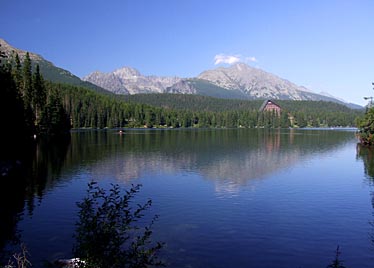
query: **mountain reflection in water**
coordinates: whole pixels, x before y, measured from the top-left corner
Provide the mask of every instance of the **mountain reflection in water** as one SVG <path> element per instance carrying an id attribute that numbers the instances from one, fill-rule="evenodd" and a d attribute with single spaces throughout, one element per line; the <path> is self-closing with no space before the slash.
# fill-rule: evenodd
<path id="1" fill-rule="evenodd" d="M 337 230 L 352 230 L 344 225 L 330 226 L 331 217 L 338 218 L 344 216 L 345 208 L 337 205 L 342 201 L 342 193 L 349 193 L 350 203 L 362 205 L 355 198 L 362 193 L 354 194 L 351 185 L 355 181 L 346 178 L 340 171 L 330 173 L 323 179 L 326 173 L 333 171 L 337 162 L 328 157 L 343 157 L 352 155 L 351 147 L 355 145 L 353 132 L 344 131 L 282 129 L 181 129 L 177 130 L 127 130 L 121 136 L 116 130 L 74 131 L 69 142 L 56 144 L 38 144 L 29 164 L 19 178 L 22 183 L 1 187 L 9 193 L 13 192 L 11 205 L 3 194 L 0 207 L 5 228 L 1 230 L 0 247 L 4 248 L 10 242 L 28 241 L 36 266 L 44 258 L 67 257 L 71 249 L 76 209 L 74 204 L 82 198 L 88 181 L 92 179 L 106 183 L 117 182 L 121 184 L 144 183 L 142 194 L 155 200 L 155 213 L 161 215 L 155 234 L 166 240 L 170 246 L 165 253 L 176 268 L 185 263 L 195 267 L 228 267 L 220 253 L 228 253 L 238 265 L 249 258 L 247 253 L 236 249 L 238 244 L 252 249 L 254 253 L 250 255 L 255 264 L 266 267 L 266 261 L 282 260 L 284 265 L 278 267 L 290 267 L 286 253 L 293 252 L 296 267 L 315 260 L 323 267 L 326 262 L 320 260 L 326 256 L 330 257 L 329 252 L 320 252 L 321 247 L 333 251 L 336 247 Z M 364 149 L 357 149 L 357 159 L 364 162 L 367 177 L 373 177 L 372 158 Z M 366 216 L 365 211 L 354 215 L 363 217 L 348 217 L 358 226 Z M 301 255 L 314 248 L 319 256 L 314 260 Z M 207 258 L 199 258 L 203 248 Z M 362 248 L 366 246 L 365 242 L 356 243 Z M 350 242 L 357 236 L 346 236 Z M 309 233 L 309 241 L 305 241 L 305 233 Z M 326 166 L 318 159 L 327 159 Z M 293 243 L 282 244 L 290 239 Z M 34 210 L 38 211 L 39 215 L 34 215 Z M 225 197 L 233 198 L 232 202 Z M 43 217 L 49 218 L 46 223 Z"/>
<path id="2" fill-rule="evenodd" d="M 277 171 L 288 168 L 296 163 L 317 153 L 328 152 L 337 148 L 352 138 L 353 134 L 348 132 L 330 131 L 277 130 L 254 130 L 215 130 L 137 131 L 128 131 L 126 135 L 118 135 L 112 132 L 104 132 L 97 135 L 89 132 L 80 134 L 72 137 L 72 149 L 77 146 L 82 149 L 70 155 L 74 158 L 80 157 L 90 162 L 92 173 L 96 177 L 113 172 L 118 180 L 129 181 L 140 177 L 147 172 L 160 172 L 172 174 L 180 170 L 197 172 L 204 177 L 219 183 L 229 181 L 231 185 L 239 185 L 246 184 L 249 180 L 263 178 Z M 78 141 L 83 134 L 84 145 Z M 309 135 L 316 135 L 312 140 Z M 96 143 L 100 146 L 89 146 Z M 77 158 L 71 161 L 77 163 Z"/>

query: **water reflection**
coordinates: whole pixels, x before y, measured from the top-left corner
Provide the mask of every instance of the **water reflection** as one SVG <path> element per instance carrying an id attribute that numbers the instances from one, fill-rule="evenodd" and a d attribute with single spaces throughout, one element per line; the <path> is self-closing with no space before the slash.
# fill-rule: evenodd
<path id="1" fill-rule="evenodd" d="M 67 138 L 58 141 L 57 143 L 42 140 L 32 146 L 25 148 L 23 154 L 17 156 L 17 162 L 19 166 L 6 176 L 1 177 L 0 212 L 1 217 L 0 224 L 0 261 L 6 261 L 10 256 L 13 251 L 13 247 L 20 244 L 21 240 L 21 230 L 17 230 L 17 224 L 26 215 L 32 216 L 35 207 L 42 199 L 46 189 L 51 188 L 58 182 L 60 172 L 66 158 L 66 154 L 71 140 Z"/>
<path id="2" fill-rule="evenodd" d="M 357 144 L 357 159 L 361 159 L 363 162 L 365 175 L 369 184 L 369 185 L 374 186 L 374 148 L 361 145 L 362 144 Z M 372 206 L 374 210 L 374 192 L 371 193 L 372 201 Z"/>
<path id="3" fill-rule="evenodd" d="M 173 179 L 173 183 L 178 184 L 177 179 L 193 180 L 198 178 L 200 188 L 200 179 L 208 181 L 218 194 L 234 196 L 242 185 L 250 185 L 245 189 L 254 189 L 253 180 L 264 179 L 272 174 L 288 168 L 302 161 L 338 150 L 354 138 L 353 132 L 334 131 L 242 129 L 242 130 L 208 130 L 127 130 L 125 134 L 121 135 L 114 131 L 80 131 L 72 133 L 71 140 L 57 144 L 39 143 L 33 151 L 28 165 L 22 173 L 11 179 L 2 182 L 1 188 L 3 192 L 0 202 L 1 217 L 0 252 L 8 241 L 17 241 L 17 223 L 25 216 L 22 212 L 32 215 L 35 207 L 44 199 L 50 202 L 62 203 L 66 206 L 66 200 L 74 200 L 79 197 L 70 194 L 76 190 L 77 184 L 85 186 L 86 179 L 106 180 L 111 179 L 129 182 L 147 177 L 155 179 L 156 183 L 164 183 L 157 180 L 157 176 L 170 174 Z M 59 238 L 51 242 L 49 237 L 68 236 L 60 231 L 67 226 L 65 218 L 71 219 L 71 210 L 65 208 L 62 210 L 64 221 L 55 219 L 44 226 L 55 225 L 51 230 L 39 230 L 39 235 L 33 236 L 35 226 L 42 222 L 43 218 L 36 219 L 28 232 L 34 241 L 34 252 L 41 255 L 57 241 L 70 250 L 70 245 L 64 240 Z M 181 191 L 172 187 L 165 190 L 173 196 L 166 196 L 166 208 L 171 209 L 163 217 L 172 216 L 183 210 L 182 204 L 186 204 L 184 197 L 174 198 L 173 194 L 190 194 L 185 188 Z M 65 197 L 62 202 L 54 196 L 46 195 L 47 191 L 52 191 L 62 180 L 73 181 L 61 195 Z M 209 201 L 190 204 L 197 212 L 195 219 L 206 218 L 199 214 L 203 207 L 209 208 Z M 196 233 L 186 232 L 185 236 L 192 237 L 183 241 L 187 244 L 196 243 L 194 238 L 202 235 L 196 227 Z M 187 216 L 182 222 L 170 222 L 170 224 L 180 224 L 194 230 L 195 223 L 189 221 Z M 38 245 L 41 232 L 47 232 L 47 238 L 44 245 Z M 242 213 L 252 213 L 253 219 L 260 219 L 263 214 L 256 214 L 256 210 L 246 210 Z M 211 217 L 231 212 L 218 206 L 219 214 L 212 211 Z M 231 223 L 224 223 L 220 220 L 213 220 L 229 230 Z M 237 215 L 243 215 L 237 211 L 228 217 L 229 221 Z M 200 197 L 203 201 L 208 192 L 200 191 Z M 253 225 L 251 233 L 257 233 L 257 225 Z M 45 209 L 44 213 L 56 212 L 56 206 L 49 211 Z M 247 223 L 243 222 L 243 227 L 237 230 L 247 230 Z M 56 246 L 51 252 L 60 252 L 60 248 Z M 180 237 L 180 231 L 171 234 Z M 214 231 L 214 224 L 207 229 Z M 196 189 L 191 190 L 196 198 Z M 240 205 L 231 207 L 240 210 Z M 224 235 L 222 241 L 229 241 Z M 242 216 L 237 216 L 237 223 Z M 275 236 L 270 232 L 269 237 Z M 209 239 L 202 241 L 208 243 Z M 180 204 L 175 200 L 181 200 Z M 35 210 L 35 218 L 38 210 Z M 238 252 L 232 249 L 232 253 Z M 184 253 L 182 258 L 186 258 Z"/>
<path id="4" fill-rule="evenodd" d="M 367 147 L 360 144 L 357 144 L 357 158 L 362 160 L 364 164 L 364 168 L 365 174 L 371 183 L 374 181 L 374 148 Z"/>
<path id="5" fill-rule="evenodd" d="M 233 187 L 247 184 L 249 180 L 263 177 L 293 165 L 297 162 L 317 153 L 329 152 L 335 148 L 339 148 L 342 144 L 352 139 L 352 132 L 334 131 L 271 130 L 211 130 L 139 131 L 127 131 L 125 135 L 119 135 L 114 132 L 91 132 L 75 133 L 72 138 L 72 151 L 69 155 L 68 163 L 88 163 L 92 174 L 97 177 L 110 175 L 120 180 L 127 181 L 139 178 L 148 173 L 160 172 L 173 174 L 183 172 L 194 172 L 210 180 Z"/>
<path id="6" fill-rule="evenodd" d="M 363 162 L 365 175 L 369 184 L 369 185 L 374 186 L 374 148 L 361 145 L 362 144 L 357 144 L 357 159 L 361 159 Z M 373 220 L 369 223 L 373 226 L 373 230 L 370 236 L 371 236 L 372 242 L 374 245 L 374 220 Z M 371 195 L 371 203 L 374 210 L 374 191 L 372 191 L 370 195 Z"/>

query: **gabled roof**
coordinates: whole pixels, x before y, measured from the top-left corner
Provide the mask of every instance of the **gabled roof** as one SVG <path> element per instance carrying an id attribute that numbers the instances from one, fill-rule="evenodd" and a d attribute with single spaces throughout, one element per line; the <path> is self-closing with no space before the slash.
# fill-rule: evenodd
<path id="1" fill-rule="evenodd" d="M 259 111 L 263 111 L 267 104 L 270 102 L 275 105 L 279 107 L 280 107 L 278 104 L 273 101 L 269 99 L 268 99 L 264 101 L 259 110 Z"/>

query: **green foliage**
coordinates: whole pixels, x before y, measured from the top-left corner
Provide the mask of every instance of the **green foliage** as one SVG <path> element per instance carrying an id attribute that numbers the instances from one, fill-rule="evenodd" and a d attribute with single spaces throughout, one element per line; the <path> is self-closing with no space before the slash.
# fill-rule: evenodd
<path id="1" fill-rule="evenodd" d="M 263 100 L 254 100 L 224 99 L 195 95 L 181 94 L 140 94 L 129 96 L 121 96 L 110 94 L 103 94 L 96 92 L 91 89 L 64 84 L 57 84 L 44 80 L 40 73 L 43 68 L 36 65 L 35 73 L 31 76 L 31 64 L 29 59 L 26 55 L 22 69 L 16 54 L 11 62 L 13 79 L 22 96 L 25 112 L 25 119 L 31 127 L 35 127 L 40 133 L 52 134 L 68 130 L 70 125 L 75 128 L 108 128 L 139 127 L 158 128 L 162 127 L 177 128 L 181 127 L 218 128 L 250 128 L 309 127 L 354 126 L 355 120 L 363 112 L 350 109 L 343 105 L 331 102 L 295 101 L 277 101 L 282 108 L 280 116 L 274 113 L 264 112 L 258 112 Z M 218 90 L 202 80 L 190 80 L 204 92 Z M 58 97 L 54 97 L 58 91 Z"/>
<path id="2" fill-rule="evenodd" d="M 22 88 L 23 79 L 22 74 L 22 67 L 19 56 L 14 52 L 16 54 L 13 54 L 14 63 L 12 63 L 12 75 L 15 83 L 18 90 L 21 90 Z"/>
<path id="3" fill-rule="evenodd" d="M 368 109 L 363 118 L 357 119 L 357 126 L 359 130 L 357 135 L 362 145 L 370 146 L 374 146 L 374 107 Z"/>
<path id="4" fill-rule="evenodd" d="M 40 60 L 36 63 L 40 66 L 40 71 L 43 76 L 45 80 L 50 81 L 56 83 L 62 83 L 67 84 L 84 87 L 88 88 L 96 92 L 111 95 L 114 94 L 104 89 L 89 82 L 83 81 L 78 77 L 67 71 L 61 68 L 54 66 L 51 62 L 44 60 Z M 34 68 L 36 64 L 33 64 Z"/>
<path id="5" fill-rule="evenodd" d="M 7 130 L 2 132 L 3 142 L 0 154 L 7 154 L 10 152 L 6 149 L 11 147 L 9 141 L 16 140 L 20 143 L 32 135 L 33 131 L 32 120 L 30 119 L 30 115 L 25 108 L 24 99 L 21 94 L 20 88 L 17 85 L 12 75 L 12 71 L 9 66 L 0 66 L 0 118 L 2 126 Z"/>
<path id="6" fill-rule="evenodd" d="M 258 110 L 264 100 L 255 100 L 251 101 L 235 99 L 231 99 L 217 98 L 206 96 L 201 95 L 183 94 L 136 94 L 134 95 L 127 95 L 119 96 L 117 97 L 131 103 L 139 103 L 159 107 L 176 110 L 205 111 L 217 112 L 237 110 Z"/>
<path id="7" fill-rule="evenodd" d="M 250 97 L 242 92 L 238 90 L 229 90 L 215 85 L 208 81 L 200 79 L 190 79 L 189 81 L 196 89 L 198 95 L 206 96 L 210 96 L 215 98 L 232 99 L 250 99 Z"/>
<path id="8" fill-rule="evenodd" d="M 79 220 L 77 224 L 75 237 L 77 242 L 74 248 L 74 255 L 82 260 L 79 266 L 100 268 L 109 267 L 113 268 L 138 267 L 160 266 L 163 264 L 158 259 L 157 254 L 162 247 L 161 242 L 151 246 L 152 225 L 157 218 L 156 215 L 147 226 L 140 228 L 139 225 L 144 215 L 143 213 L 151 206 L 151 200 L 142 205 L 132 208 L 131 204 L 132 200 L 139 190 L 140 186 L 132 186 L 131 189 L 122 194 L 119 186 L 114 184 L 108 194 L 104 189 L 99 187 L 96 182 L 91 182 L 88 186 L 87 195 L 82 202 L 78 203 L 79 211 Z"/>
<path id="9" fill-rule="evenodd" d="M 23 96 L 26 109 L 29 109 L 29 106 L 31 106 L 32 99 L 33 95 L 32 82 L 32 73 L 31 60 L 29 56 L 29 53 L 26 53 L 25 59 L 23 64 L 23 68 L 22 72 L 23 82 L 21 91 Z"/>
<path id="10" fill-rule="evenodd" d="M 291 126 L 306 127 L 354 126 L 357 117 L 362 116 L 363 111 L 351 109 L 344 105 L 332 102 L 318 101 L 301 101 L 277 100 L 283 111 L 280 118 L 272 114 L 260 113 L 258 110 L 264 100 L 244 100 L 222 99 L 196 95 L 168 94 L 138 94 L 136 95 L 124 96 L 120 97 L 127 102 L 133 104 L 139 104 L 150 105 L 177 111 L 182 114 L 188 111 L 193 113 L 199 116 L 200 120 L 199 126 L 206 126 L 207 116 L 214 124 L 210 127 L 238 127 L 242 126 L 247 127 L 287 127 Z M 293 119 L 293 125 L 291 125 L 289 118 L 291 115 Z M 227 121 L 231 119 L 236 119 L 239 118 L 238 122 Z"/>
<path id="11" fill-rule="evenodd" d="M 64 109 L 58 92 L 53 88 L 49 90 L 48 98 L 45 105 L 41 106 L 42 110 L 40 118 L 39 127 L 39 132 L 43 135 L 48 135 L 49 137 L 64 134 L 70 129 L 70 125 L 69 118 Z"/>
<path id="12" fill-rule="evenodd" d="M 67 133 L 70 128 L 70 123 L 58 92 L 53 88 L 46 88 L 46 84 L 40 72 L 39 65 L 36 65 L 34 74 L 32 71 L 32 63 L 28 53 L 26 55 L 22 66 L 18 54 L 14 53 L 7 60 L 6 64 L 0 65 L 0 118 L 3 126 L 7 128 L 3 135 L 5 139 L 3 139 L 1 155 L 5 157 L 11 154 L 11 148 L 16 144 L 22 146 L 30 143 L 31 137 L 34 135 L 54 136 Z"/>
<path id="13" fill-rule="evenodd" d="M 39 65 L 36 65 L 36 70 L 33 76 L 32 83 L 32 99 L 31 103 L 33 108 L 35 112 L 35 116 L 36 124 L 38 124 L 39 119 L 40 121 L 41 112 L 46 103 L 47 99 L 45 86 L 44 83 L 43 78 L 40 73 Z"/>

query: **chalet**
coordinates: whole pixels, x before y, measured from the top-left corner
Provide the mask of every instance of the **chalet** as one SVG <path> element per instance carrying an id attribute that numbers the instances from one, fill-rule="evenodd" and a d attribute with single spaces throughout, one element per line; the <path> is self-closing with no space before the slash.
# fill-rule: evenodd
<path id="1" fill-rule="evenodd" d="M 261 106 L 259 110 L 261 112 L 268 111 L 272 112 L 273 111 L 280 115 L 281 109 L 281 107 L 273 101 L 271 100 L 265 100 L 263 104 Z"/>

